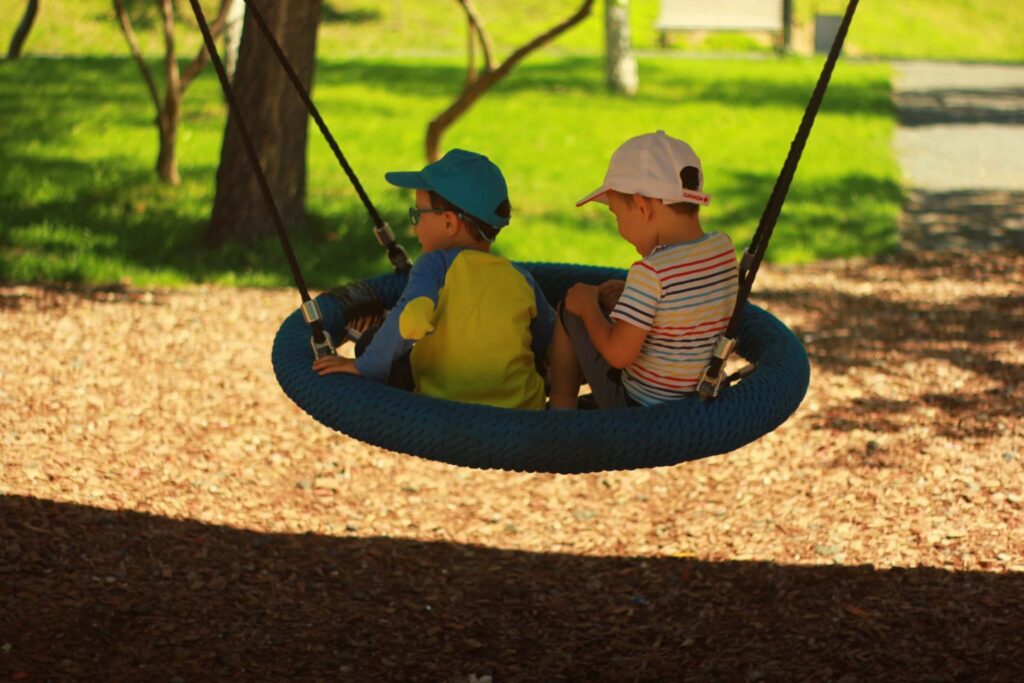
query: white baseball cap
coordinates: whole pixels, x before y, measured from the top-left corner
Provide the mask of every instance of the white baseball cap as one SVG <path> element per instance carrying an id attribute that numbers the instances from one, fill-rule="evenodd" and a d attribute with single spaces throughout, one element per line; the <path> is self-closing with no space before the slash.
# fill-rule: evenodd
<path id="1" fill-rule="evenodd" d="M 710 196 L 702 192 L 704 177 L 700 161 L 690 145 L 659 130 L 655 132 L 633 137 L 622 144 L 612 156 L 602 185 L 576 203 L 577 208 L 590 201 L 607 202 L 605 192 L 614 190 L 627 194 L 637 194 L 662 200 L 664 204 L 687 203 L 706 205 L 710 204 Z"/>

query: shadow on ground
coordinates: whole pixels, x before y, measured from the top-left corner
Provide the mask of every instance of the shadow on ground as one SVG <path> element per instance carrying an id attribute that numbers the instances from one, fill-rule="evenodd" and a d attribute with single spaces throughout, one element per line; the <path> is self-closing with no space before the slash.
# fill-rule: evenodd
<path id="1" fill-rule="evenodd" d="M 991 345 L 1008 345 L 1024 337 L 1024 295 L 963 297 L 946 304 L 929 300 L 895 299 L 832 290 L 792 289 L 781 291 L 762 288 L 753 295 L 753 301 L 770 309 L 777 304 L 802 307 L 812 317 L 806 326 L 793 328 L 805 344 L 814 368 L 858 378 L 884 374 L 889 382 L 906 382 L 930 388 L 919 400 L 942 411 L 939 433 L 954 438 L 989 435 L 1021 414 L 1020 387 L 1024 386 L 1024 365 L 998 359 Z M 823 427 L 845 431 L 865 428 L 877 433 L 896 432 L 903 428 L 898 420 L 878 419 L 879 413 L 897 415 L 914 407 L 908 402 L 888 398 L 885 387 L 876 383 L 864 386 L 860 396 L 844 406 L 825 407 L 808 416 Z M 949 278 L 951 282 L 1008 278 L 1014 276 L 1008 269 L 1019 268 L 1021 259 L 1001 259 L 999 267 L 983 253 L 949 253 L 939 254 L 905 253 L 886 258 L 913 269 L 916 279 Z M 908 376 L 902 370 L 904 359 L 939 361 L 939 366 L 957 368 L 978 380 L 966 386 L 947 383 L 943 377 Z M 852 262 L 850 269 L 868 269 L 870 262 Z"/>
<path id="2" fill-rule="evenodd" d="M 902 92 L 895 96 L 899 121 L 902 126 L 912 127 L 945 124 L 1024 124 L 1024 88 L 1009 88 L 974 89 L 953 88 Z"/>
<path id="3" fill-rule="evenodd" d="M 1024 642 L 1018 621 L 1024 607 L 1024 575 L 918 569 L 881 571 L 869 566 L 789 566 L 755 562 L 707 562 L 676 558 L 606 558 L 524 552 L 397 539 L 278 535 L 22 497 L 0 497 L 1 570 L 5 589 L 0 595 L 0 672 L 35 680 L 465 680 L 471 674 L 492 674 L 497 681 L 836 680 L 1012 680 Z"/>
<path id="4" fill-rule="evenodd" d="M 1000 190 L 929 191 L 911 190 L 908 195 L 901 220 L 901 239 L 910 248 L 941 251 L 952 250 L 972 250 L 1007 249 L 1024 252 L 1024 192 Z"/>

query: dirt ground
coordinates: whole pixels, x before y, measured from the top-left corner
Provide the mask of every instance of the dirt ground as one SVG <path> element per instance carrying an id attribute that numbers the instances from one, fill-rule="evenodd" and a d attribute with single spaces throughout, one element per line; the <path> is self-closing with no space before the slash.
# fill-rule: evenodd
<path id="1" fill-rule="evenodd" d="M 1024 255 L 947 253 L 761 270 L 753 300 L 785 320 L 804 340 L 812 360 L 812 386 L 798 413 L 777 431 L 734 453 L 670 468 L 574 476 L 464 470 L 368 447 L 322 427 L 291 404 L 276 385 L 269 350 L 278 324 L 299 302 L 295 292 L 207 288 L 150 292 L 65 291 L 30 287 L 0 287 L 0 679 L 39 681 L 619 681 L 723 680 L 728 681 L 1020 680 L 1024 637 Z"/>

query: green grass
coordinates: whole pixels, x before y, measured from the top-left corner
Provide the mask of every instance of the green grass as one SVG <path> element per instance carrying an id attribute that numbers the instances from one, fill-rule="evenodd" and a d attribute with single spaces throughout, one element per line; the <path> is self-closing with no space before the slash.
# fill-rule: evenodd
<path id="1" fill-rule="evenodd" d="M 186 96 L 179 148 L 183 184 L 175 189 L 158 184 L 152 169 L 157 148 L 152 110 L 134 65 L 125 58 L 29 59 L 0 67 L 0 281 L 131 282 L 139 286 L 205 282 L 280 286 L 290 281 L 276 241 L 249 248 L 206 249 L 200 240 L 211 203 L 224 117 L 222 100 L 213 77 L 206 73 Z M 660 128 L 689 140 L 703 157 L 712 204 L 703 214 L 706 228 L 727 231 L 743 247 L 758 221 L 821 66 L 818 60 L 791 59 L 756 62 L 643 59 L 643 91 L 632 101 L 606 95 L 599 57 L 541 56 L 527 62 L 451 129 L 444 144 L 487 152 L 507 173 L 515 210 L 513 223 L 498 241 L 498 250 L 515 259 L 626 265 L 636 256 L 616 234 L 611 214 L 599 207 L 573 208 L 573 202 L 600 182 L 609 154 L 627 136 Z M 893 127 L 887 66 L 841 63 L 775 232 L 769 258 L 788 262 L 883 252 L 893 248 L 901 193 L 890 141 Z M 384 171 L 421 167 L 425 123 L 445 106 L 463 78 L 459 58 L 321 60 L 313 96 L 375 203 L 410 245 L 404 212 L 411 198 L 383 181 Z M 300 260 L 312 287 L 324 287 L 386 269 L 358 199 L 314 129 L 309 149 L 309 224 L 294 231 Z"/>
<path id="2" fill-rule="evenodd" d="M 847 42 L 849 56 L 1024 62 L 1024 3 L 983 0 L 866 0 L 861 2 Z M 325 0 L 319 43 L 320 57 L 335 58 L 347 55 L 389 55 L 464 52 L 465 24 L 455 0 Z M 42 4 L 37 24 L 25 48 L 27 55 L 113 56 L 128 54 L 108 0 L 49 0 Z M 475 0 L 479 11 L 491 33 L 500 56 L 574 12 L 580 0 Z M 673 47 L 699 51 L 768 51 L 764 37 L 716 32 L 701 36 L 685 33 L 672 36 Z M 597 54 L 603 49 L 602 0 L 596 0 L 592 15 L 557 41 L 552 52 Z M 631 0 L 631 23 L 634 46 L 641 49 L 656 49 L 659 41 L 654 26 L 659 10 L 659 0 Z M 140 37 L 149 55 L 160 49 L 161 37 L 152 29 L 158 22 L 154 3 L 144 0 L 128 3 L 138 22 Z M 795 0 L 796 33 L 810 31 L 815 13 L 842 13 L 846 0 Z M 179 46 L 183 54 L 193 55 L 200 43 L 187 2 L 181 2 Z M 10 21 L 0 25 L 0 40 L 7 40 L 16 23 L 17 9 L 7 11 Z M 208 15 L 212 15 L 217 2 L 202 0 Z M 22 5 L 11 0 L 11 8 Z"/>
<path id="3" fill-rule="evenodd" d="M 848 37 L 848 54 L 868 57 L 1006 62 L 1024 62 L 1024 2 L 993 2 L 989 0 L 867 0 L 860 3 Z M 797 19 L 811 22 L 814 10 L 842 14 L 847 3 L 840 0 L 819 0 L 809 3 L 796 0 Z"/>

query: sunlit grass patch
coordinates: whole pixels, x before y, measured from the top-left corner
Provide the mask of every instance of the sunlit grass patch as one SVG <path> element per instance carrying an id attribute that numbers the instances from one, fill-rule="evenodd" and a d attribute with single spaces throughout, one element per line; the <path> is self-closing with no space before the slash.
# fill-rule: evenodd
<path id="1" fill-rule="evenodd" d="M 224 101 L 211 74 L 204 75 L 186 95 L 179 148 L 183 184 L 174 188 L 158 183 L 153 170 L 157 148 L 152 106 L 130 59 L 26 60 L 0 67 L 0 107 L 7 123 L 0 131 L 0 241 L 0 278 L 19 281 L 130 281 L 140 285 L 215 282 L 230 284 L 285 285 L 291 280 L 276 240 L 210 249 L 202 238 L 212 202 L 224 120 Z M 712 205 L 701 213 L 706 229 L 728 232 L 741 249 L 753 234 L 820 70 L 820 60 L 791 59 L 750 62 L 646 58 L 641 61 L 642 88 L 636 98 L 626 99 L 606 93 L 599 57 L 540 57 L 523 65 L 466 113 L 446 134 L 443 146 L 480 150 L 501 165 L 509 183 L 514 220 L 495 245 L 498 251 L 516 259 L 626 265 L 637 255 L 618 237 L 611 214 L 598 204 L 576 209 L 573 202 L 600 183 L 610 153 L 628 136 L 660 129 L 688 140 L 703 158 Z M 894 123 L 887 66 L 843 63 L 838 68 L 777 227 L 768 258 L 787 262 L 881 253 L 893 248 L 901 194 L 890 140 Z M 313 95 L 348 158 L 378 208 L 410 247 L 414 246 L 404 213 L 412 197 L 383 181 L 385 171 L 421 168 L 426 124 L 447 106 L 463 80 L 457 58 L 391 59 L 321 61 Z M 360 201 L 315 128 L 310 131 L 307 223 L 289 227 L 310 285 L 321 288 L 388 268 Z"/>

